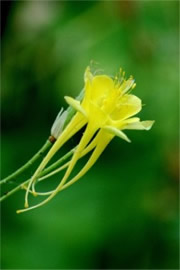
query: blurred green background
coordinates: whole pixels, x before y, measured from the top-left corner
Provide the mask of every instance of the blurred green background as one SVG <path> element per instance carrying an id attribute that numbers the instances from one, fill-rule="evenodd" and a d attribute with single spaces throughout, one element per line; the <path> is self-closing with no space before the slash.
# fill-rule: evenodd
<path id="1" fill-rule="evenodd" d="M 39 149 L 47 137 L 54 119 L 62 106 L 66 107 L 64 95 L 76 96 L 83 87 L 83 78 L 84 70 L 91 60 L 97 61 L 107 74 L 114 75 L 121 66 L 128 75 L 134 75 L 137 85 L 133 93 L 142 98 L 144 106 L 139 116 L 145 120 L 156 120 L 155 124 L 150 132 L 140 131 L 126 131 L 133 143 L 129 144 L 117 138 L 112 141 L 96 164 L 79 182 L 57 196 L 47 205 L 34 211 L 19 215 L 14 212 L 24 206 L 24 191 L 21 191 L 2 203 L 2 224 L 1 255 L 3 269 L 179 269 L 178 260 L 178 226 L 179 222 L 178 209 L 178 106 L 179 46 L 178 42 L 179 30 L 179 1 L 173 1 L 14 1 L 6 3 L 2 2 L 7 11 L 2 34 L 2 90 L 1 94 L 2 104 L 2 163 L 2 177 L 6 176 L 22 165 L 26 161 Z M 74 145 L 80 140 L 78 136 L 70 140 L 70 145 Z M 10 183 L 6 189 L 14 187 L 15 183 Z"/>

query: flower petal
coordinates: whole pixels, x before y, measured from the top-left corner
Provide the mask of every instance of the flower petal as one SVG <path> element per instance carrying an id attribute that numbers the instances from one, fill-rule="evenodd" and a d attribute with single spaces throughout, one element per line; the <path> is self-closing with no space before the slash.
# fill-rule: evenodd
<path id="1" fill-rule="evenodd" d="M 112 120 L 116 120 L 121 121 L 126 119 L 136 114 L 140 111 L 141 111 L 142 105 L 141 99 L 140 99 L 134 95 L 130 95 L 126 94 L 121 98 L 117 107 L 111 115 Z"/>
<path id="2" fill-rule="evenodd" d="M 123 129 L 128 129 L 143 130 L 150 130 L 155 121 L 142 121 L 140 122 L 140 121 L 138 122 L 130 123 L 124 126 Z"/>
<path id="3" fill-rule="evenodd" d="M 114 136 L 111 135 L 106 133 L 104 130 L 100 130 L 96 136 L 98 142 L 96 147 L 93 152 L 85 166 L 83 167 L 79 173 L 64 185 L 63 185 L 59 191 L 60 191 L 68 187 L 80 179 L 94 164 L 102 153 L 106 147 L 110 142 Z"/>
<path id="4" fill-rule="evenodd" d="M 140 121 L 140 118 L 138 117 L 132 117 L 134 118 L 130 118 L 122 122 L 128 124 L 138 122 Z"/>
<path id="5" fill-rule="evenodd" d="M 96 75 L 98 76 L 94 76 L 94 77 L 91 82 L 91 83 L 86 84 L 85 89 L 86 92 L 90 92 L 90 97 L 92 101 L 96 102 L 96 104 L 100 104 L 99 103 L 102 99 L 102 98 L 107 96 L 114 88 L 114 84 L 113 80 L 109 77 L 105 75 Z"/>
<path id="6" fill-rule="evenodd" d="M 87 114 L 86 112 L 80 104 L 80 102 L 68 96 L 66 96 L 64 97 L 67 103 L 71 106 L 77 111 L 81 113 L 87 118 Z"/>
<path id="7" fill-rule="evenodd" d="M 114 135 L 119 137 L 127 141 L 127 142 L 131 142 L 129 138 L 127 137 L 125 133 L 118 129 L 114 127 L 110 126 L 107 126 L 103 127 L 103 129 L 112 134 L 114 134 Z"/>

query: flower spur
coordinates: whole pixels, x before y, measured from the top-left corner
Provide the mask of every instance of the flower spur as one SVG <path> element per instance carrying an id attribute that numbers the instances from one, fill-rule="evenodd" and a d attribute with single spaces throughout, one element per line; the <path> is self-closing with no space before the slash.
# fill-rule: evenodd
<path id="1" fill-rule="evenodd" d="M 134 79 L 131 76 L 127 81 L 124 76 L 120 70 L 120 78 L 115 77 L 115 80 L 105 75 L 99 75 L 93 76 L 88 66 L 85 72 L 85 77 L 84 98 L 81 103 L 78 101 L 70 97 L 65 97 L 68 104 L 75 108 L 77 112 L 48 153 L 36 171 L 31 180 L 26 191 L 25 204 L 26 209 L 18 210 L 18 213 L 26 211 L 41 206 L 49 201 L 61 190 L 75 182 L 87 172 L 94 164 L 110 141 L 112 140 L 114 136 L 118 136 L 126 141 L 131 142 L 122 130 L 127 129 L 150 129 L 154 121 L 144 121 L 140 122 L 140 119 L 136 117 L 132 118 L 131 117 L 138 113 L 142 108 L 141 101 L 139 98 L 129 93 L 129 91 L 135 87 Z M 86 123 L 87 125 L 85 131 L 75 152 L 62 179 L 57 187 L 54 191 L 47 193 L 51 195 L 39 204 L 28 208 L 28 195 L 32 185 L 32 191 L 35 195 L 35 185 L 38 173 L 43 169 L 49 161 L 65 142 L 84 126 Z M 94 139 L 90 144 L 94 144 L 89 151 L 95 148 L 87 163 L 78 174 L 65 185 L 74 167 L 79 159 L 83 154 L 84 150 L 86 153 L 86 148 L 97 131 L 97 133 Z"/>

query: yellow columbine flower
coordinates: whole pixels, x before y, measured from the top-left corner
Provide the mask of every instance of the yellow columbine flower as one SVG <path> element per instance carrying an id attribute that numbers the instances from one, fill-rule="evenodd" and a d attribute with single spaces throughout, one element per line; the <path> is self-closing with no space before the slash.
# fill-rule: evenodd
<path id="1" fill-rule="evenodd" d="M 129 129 L 149 130 L 152 126 L 154 121 L 140 121 L 140 119 L 136 117 L 132 117 L 142 109 L 142 104 L 140 99 L 134 95 L 128 93 L 135 87 L 134 79 L 131 77 L 127 80 L 122 76 L 122 72 L 120 70 L 120 78 L 113 79 L 106 75 L 93 75 L 88 67 L 85 72 L 85 77 L 84 97 L 82 103 L 70 97 L 64 97 L 68 104 L 75 108 L 77 112 L 68 125 L 58 138 L 36 171 L 30 182 L 26 192 L 25 203 L 25 207 L 28 207 L 28 195 L 32 184 L 34 194 L 35 192 L 35 181 L 36 183 L 38 173 L 46 166 L 49 161 L 65 142 L 70 138 L 86 124 L 87 124 L 85 131 L 68 166 L 64 176 L 56 189 L 52 192 L 48 198 L 39 204 L 22 210 L 19 210 L 18 213 L 34 208 L 38 207 L 44 204 L 54 197 L 58 192 L 76 181 L 85 174 L 96 161 L 110 141 L 112 140 L 114 136 L 118 136 L 126 141 L 131 142 L 122 130 Z M 94 148 L 94 150 L 88 161 L 82 170 L 72 179 L 65 185 L 66 182 L 79 158 Z M 97 133 L 93 141 L 89 145 L 89 143 L 97 131 Z"/>

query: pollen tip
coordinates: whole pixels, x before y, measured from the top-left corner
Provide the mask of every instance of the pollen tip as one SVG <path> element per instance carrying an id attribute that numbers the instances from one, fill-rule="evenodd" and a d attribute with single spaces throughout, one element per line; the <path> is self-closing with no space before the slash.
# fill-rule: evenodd
<path id="1" fill-rule="evenodd" d="M 30 207 L 29 206 L 28 202 L 25 202 L 24 207 L 26 208 Z"/>
<path id="2" fill-rule="evenodd" d="M 36 197 L 38 196 L 37 192 L 33 191 L 32 194 L 35 198 Z"/>

